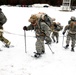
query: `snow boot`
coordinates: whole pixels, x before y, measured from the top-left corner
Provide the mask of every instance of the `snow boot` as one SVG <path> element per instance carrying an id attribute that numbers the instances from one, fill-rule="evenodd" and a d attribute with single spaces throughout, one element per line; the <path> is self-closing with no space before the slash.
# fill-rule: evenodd
<path id="1" fill-rule="evenodd" d="M 35 53 L 34 57 L 38 58 L 42 55 L 40 53 Z"/>
<path id="2" fill-rule="evenodd" d="M 46 51 L 42 50 L 41 54 L 44 54 L 45 52 Z"/>
<path id="3" fill-rule="evenodd" d="M 65 48 L 66 49 L 70 46 L 68 45 L 66 45 Z"/>
<path id="4" fill-rule="evenodd" d="M 55 42 L 58 43 L 58 42 L 59 41 Z"/>
<path id="5" fill-rule="evenodd" d="M 55 42 L 55 40 L 52 41 Z"/>
<path id="6" fill-rule="evenodd" d="M 71 48 L 71 51 L 74 52 L 74 48 Z"/>
<path id="7" fill-rule="evenodd" d="M 10 43 L 12 42 L 9 42 L 5 44 L 5 47 L 9 48 L 10 47 Z"/>

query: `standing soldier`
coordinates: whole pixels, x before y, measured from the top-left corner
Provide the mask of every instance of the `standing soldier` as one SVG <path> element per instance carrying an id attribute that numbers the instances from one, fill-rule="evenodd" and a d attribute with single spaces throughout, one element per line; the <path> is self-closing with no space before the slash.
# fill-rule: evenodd
<path id="1" fill-rule="evenodd" d="M 7 39 L 3 37 L 3 24 L 5 24 L 7 20 L 7 19 L 3 12 L 2 11 L 1 7 L 0 9 L 0 41 L 4 42 L 5 43 L 5 47 L 9 48 L 10 43 Z"/>
<path id="2" fill-rule="evenodd" d="M 33 56 L 35 57 L 39 57 L 41 54 L 45 53 L 44 42 L 45 38 L 47 40 L 47 44 L 51 44 L 51 40 L 49 34 L 50 36 L 50 29 L 48 25 L 44 22 L 40 22 L 40 24 L 38 24 L 38 21 L 39 17 L 38 19 L 36 15 L 32 15 L 29 20 L 30 23 L 31 21 L 31 23 L 28 27 L 24 26 L 23 29 L 24 30 L 28 31 L 29 30 L 34 30 L 35 31 L 36 39 L 37 37 L 36 45 L 36 49 L 37 53 Z"/>
<path id="3" fill-rule="evenodd" d="M 71 47 L 71 51 L 75 52 L 74 51 L 75 44 L 76 36 L 76 22 L 71 22 L 69 25 L 65 26 L 65 28 L 63 32 L 63 36 L 68 29 L 68 33 L 67 36 L 65 49 L 67 49 L 69 46 L 70 39 L 72 42 Z"/>
<path id="4" fill-rule="evenodd" d="M 63 29 L 63 25 L 62 27 L 61 25 L 58 21 L 57 23 L 55 22 L 54 21 L 52 27 L 51 25 L 52 34 L 52 38 L 54 42 L 58 43 L 59 41 L 59 31 Z M 56 41 L 55 39 L 56 36 Z"/>

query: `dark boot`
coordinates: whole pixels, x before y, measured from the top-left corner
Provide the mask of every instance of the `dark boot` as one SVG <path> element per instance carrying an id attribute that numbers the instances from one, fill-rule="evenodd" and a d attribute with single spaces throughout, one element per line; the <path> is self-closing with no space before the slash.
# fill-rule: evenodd
<path id="1" fill-rule="evenodd" d="M 66 49 L 70 46 L 68 45 L 66 45 L 65 48 Z"/>
<path id="2" fill-rule="evenodd" d="M 5 45 L 5 47 L 9 48 L 9 45 Z"/>
<path id="3" fill-rule="evenodd" d="M 10 43 L 12 42 L 9 42 L 5 44 L 5 47 L 9 48 L 10 47 Z"/>
<path id="4" fill-rule="evenodd" d="M 59 41 L 55 42 L 58 43 L 58 42 Z"/>
<path id="5" fill-rule="evenodd" d="M 35 53 L 34 57 L 39 58 L 41 54 L 39 53 Z"/>
<path id="6" fill-rule="evenodd" d="M 43 49 L 41 54 L 44 54 L 45 52 Z"/>
<path id="7" fill-rule="evenodd" d="M 71 48 L 71 51 L 74 52 L 74 48 Z"/>
<path id="8" fill-rule="evenodd" d="M 56 41 L 54 40 L 53 40 L 54 42 Z"/>

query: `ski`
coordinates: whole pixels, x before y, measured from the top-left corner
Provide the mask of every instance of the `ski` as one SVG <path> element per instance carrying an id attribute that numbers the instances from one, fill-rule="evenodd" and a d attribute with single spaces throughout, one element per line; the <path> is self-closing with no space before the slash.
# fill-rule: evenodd
<path id="1" fill-rule="evenodd" d="M 39 55 L 38 57 L 33 56 L 37 53 L 36 52 L 32 52 L 35 54 L 30 56 L 34 58 L 39 58 L 43 56 Z"/>
<path id="2" fill-rule="evenodd" d="M 66 48 L 65 46 L 62 47 L 65 49 L 69 49 L 70 48 Z"/>
<path id="3" fill-rule="evenodd" d="M 9 48 L 13 48 L 14 46 L 15 45 L 10 45 Z M 7 48 L 5 45 L 2 45 L 2 47 Z"/>
<path id="4" fill-rule="evenodd" d="M 41 55 L 38 57 L 34 57 L 36 56 L 31 55 L 31 57 L 37 59 L 43 57 Z"/>

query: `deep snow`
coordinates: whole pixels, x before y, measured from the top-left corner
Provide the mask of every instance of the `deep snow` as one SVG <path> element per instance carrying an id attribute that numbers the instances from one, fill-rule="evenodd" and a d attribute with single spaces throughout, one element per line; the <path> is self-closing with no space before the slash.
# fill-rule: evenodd
<path id="1" fill-rule="evenodd" d="M 76 46 L 75 48 L 75 52 L 71 52 L 71 47 L 70 47 L 66 50 L 62 47 L 66 45 L 65 42 L 66 38 L 65 36 L 64 41 L 63 41 L 63 37 L 62 33 L 63 29 L 60 33 L 59 42 L 58 44 L 54 43 L 52 43 L 51 48 L 55 53 L 56 54 L 52 54 L 50 50 L 46 44 L 45 47 L 46 52 L 41 58 L 37 59 L 31 57 L 31 56 L 35 50 L 35 46 L 36 38 L 34 37 L 35 35 L 34 36 L 34 31 L 27 31 L 26 34 L 27 37 L 26 38 L 27 42 L 26 40 L 26 47 L 27 45 L 26 49 L 27 53 L 25 53 L 25 44 L 23 27 L 24 26 L 26 25 L 27 27 L 30 23 L 29 24 L 28 20 L 32 13 L 33 14 L 40 12 L 44 12 L 46 13 L 51 17 L 56 18 L 56 22 L 60 22 L 62 26 L 63 25 L 64 26 L 68 24 L 68 20 L 69 20 L 71 16 L 75 16 L 76 18 L 76 11 L 69 12 L 59 11 L 60 8 L 58 7 L 42 8 L 35 8 L 19 7 L 13 7 L 1 6 L 1 7 L 7 18 L 8 19 L 7 22 L 4 26 L 4 30 L 10 32 L 10 34 L 5 32 L 4 31 L 4 36 L 11 41 L 11 45 L 14 45 L 14 47 L 8 48 L 3 48 L 2 45 L 4 45 L 1 41 L 0 44 L 0 49 L 1 47 L 2 51 L 0 51 L 0 75 L 76 75 Z M 61 43 L 63 42 L 63 44 Z"/>

